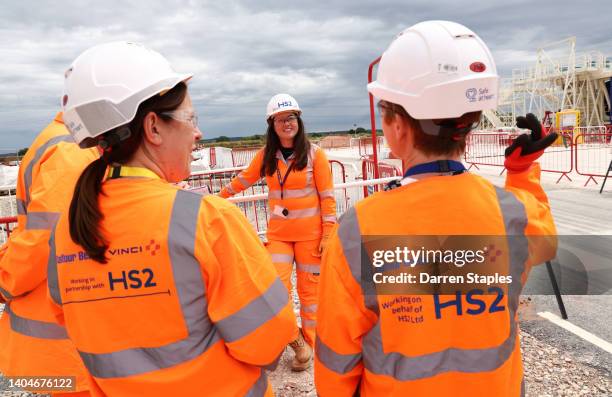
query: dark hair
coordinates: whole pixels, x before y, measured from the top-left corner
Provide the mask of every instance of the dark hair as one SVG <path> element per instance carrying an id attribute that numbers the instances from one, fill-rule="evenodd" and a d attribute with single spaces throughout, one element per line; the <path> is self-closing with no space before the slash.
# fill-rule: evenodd
<path id="1" fill-rule="evenodd" d="M 118 127 L 100 136 L 98 140 L 105 139 L 116 144 L 105 150 L 101 157 L 86 167 L 78 179 L 70 206 L 69 213 L 70 235 L 73 241 L 83 247 L 88 256 L 99 263 L 107 263 L 106 252 L 109 245 L 108 240 L 104 237 L 100 228 L 100 222 L 104 216 L 100 211 L 98 198 L 102 190 L 102 183 L 109 164 L 116 163 L 123 164 L 131 159 L 143 140 L 143 120 L 148 113 L 154 112 L 165 120 L 171 119 L 159 113 L 177 109 L 185 99 L 187 92 L 187 86 L 181 82 L 163 95 L 156 95 L 141 103 L 134 118 L 129 124 Z M 119 143 L 117 138 L 109 139 L 127 126 L 130 131 L 130 136 Z"/>
<path id="2" fill-rule="evenodd" d="M 277 159 L 276 154 L 281 146 L 279 137 L 275 131 L 273 118 L 271 117 L 268 121 L 268 125 L 266 135 L 266 143 L 264 147 L 264 155 L 262 165 L 260 172 L 261 178 L 266 175 L 271 176 L 277 171 Z M 295 154 L 294 167 L 295 170 L 302 170 L 308 165 L 308 153 L 310 150 L 310 143 L 306 136 L 303 122 L 300 116 L 297 114 L 298 127 L 298 131 L 294 138 L 294 156 Z"/>
<path id="3" fill-rule="evenodd" d="M 382 114 L 386 122 L 391 122 L 393 118 L 396 114 L 406 121 L 414 133 L 414 142 L 415 148 L 427 155 L 454 155 L 461 154 L 465 151 L 466 143 L 466 137 L 470 130 L 469 126 L 479 121 L 481 116 L 482 112 L 472 112 L 466 113 L 458 118 L 448 119 L 435 119 L 430 121 L 437 126 L 448 126 L 451 128 L 441 128 L 439 133 L 435 135 L 431 135 L 424 132 L 420 122 L 409 115 L 401 105 L 385 101 L 379 101 L 379 107 L 383 110 Z"/>

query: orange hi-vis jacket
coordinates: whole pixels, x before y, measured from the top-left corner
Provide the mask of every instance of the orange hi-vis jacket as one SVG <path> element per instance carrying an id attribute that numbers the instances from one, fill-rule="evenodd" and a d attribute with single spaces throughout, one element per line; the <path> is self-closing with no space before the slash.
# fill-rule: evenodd
<path id="1" fill-rule="evenodd" d="M 0 371 L 9 376 L 75 376 L 76 384 L 71 384 L 79 391 L 88 389 L 86 371 L 73 344 L 68 338 L 65 328 L 55 323 L 55 317 L 47 301 L 47 265 L 49 258 L 49 239 L 60 212 L 67 212 L 76 181 L 85 167 L 99 156 L 96 149 L 83 150 L 79 148 L 66 129 L 60 112 L 51 123 L 38 135 L 23 158 L 18 174 L 17 191 L 18 225 L 0 252 L 0 293 L 7 302 L 4 313 L 0 317 Z"/>
<path id="2" fill-rule="evenodd" d="M 307 166 L 302 170 L 296 170 L 292 168 L 283 186 L 281 196 L 281 186 L 277 173 L 265 177 L 268 188 L 269 218 L 267 233 L 268 240 L 289 241 L 299 241 L 316 240 L 324 236 L 328 236 L 336 222 L 336 205 L 334 195 L 333 181 L 328 161 L 324 151 L 316 145 L 311 144 Z M 247 168 L 222 189 L 220 196 L 226 198 L 245 190 L 261 178 L 260 172 L 264 153 L 263 148 L 256 155 Z M 285 176 L 292 163 L 293 153 L 286 161 L 279 150 L 276 155 L 278 162 L 278 170 L 282 180 Z M 290 211 L 286 217 L 273 212 L 277 205 Z"/>
<path id="3" fill-rule="evenodd" d="M 102 396 L 206 396 L 272 395 L 263 367 L 273 364 L 295 333 L 295 321 L 287 291 L 278 277 L 268 254 L 249 223 L 236 206 L 216 196 L 204 196 L 179 189 L 160 179 L 149 169 L 121 166 L 121 178 L 105 180 L 99 200 L 100 209 L 104 217 L 100 226 L 109 242 L 107 265 L 94 262 L 70 239 L 68 219 L 62 215 L 56 229 L 53 261 L 49 263 L 49 291 L 59 322 L 63 322 L 92 378 L 92 394 Z"/>
<path id="4" fill-rule="evenodd" d="M 434 176 L 401 186 L 393 190 L 378 193 L 360 202 L 343 216 L 324 254 L 319 291 L 319 305 L 317 315 L 315 377 L 317 391 L 320 396 L 352 396 L 359 386 L 362 396 L 519 396 L 524 388 L 517 315 L 520 294 L 531 267 L 554 258 L 556 249 L 556 231 L 546 196 L 539 183 L 540 166 L 535 164 L 527 172 L 508 175 L 505 188 L 496 187 L 483 178 L 469 173 L 452 176 Z M 365 271 L 373 267 L 366 257 L 362 265 L 363 240 L 371 236 L 409 236 L 497 236 L 508 243 L 504 261 L 513 280 L 504 293 L 473 295 L 459 291 L 454 295 L 378 295 Z M 534 244 L 530 236 L 539 236 L 539 245 Z"/>

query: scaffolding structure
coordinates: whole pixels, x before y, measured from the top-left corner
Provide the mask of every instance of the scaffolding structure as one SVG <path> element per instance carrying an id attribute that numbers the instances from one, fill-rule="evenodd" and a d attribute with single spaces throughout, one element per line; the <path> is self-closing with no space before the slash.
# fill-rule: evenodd
<path id="1" fill-rule="evenodd" d="M 509 127 L 513 125 L 517 116 L 532 112 L 542 121 L 547 113 L 554 113 L 561 110 L 574 109 L 580 112 L 580 127 L 599 126 L 610 123 L 610 111 L 611 107 L 610 94 L 605 84 L 612 76 L 612 58 L 596 51 L 576 55 L 576 37 L 569 38 L 543 46 L 537 50 L 537 58 L 535 66 L 513 70 L 511 78 L 502 78 L 500 85 L 499 104 L 497 111 L 485 111 L 482 125 L 483 129 Z"/>

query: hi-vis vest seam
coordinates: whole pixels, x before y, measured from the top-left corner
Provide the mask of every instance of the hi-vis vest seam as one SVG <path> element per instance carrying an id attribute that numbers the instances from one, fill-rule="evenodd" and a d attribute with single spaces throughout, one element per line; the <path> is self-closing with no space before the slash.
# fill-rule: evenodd
<path id="1" fill-rule="evenodd" d="M 389 376 L 401 381 L 413 380 L 431 377 L 449 371 L 473 373 L 491 371 L 499 367 L 508 359 L 515 347 L 517 335 L 516 314 L 518 308 L 519 296 L 523 286 L 520 281 L 528 255 L 528 243 L 524 231 L 527 224 L 527 218 L 524 205 L 511 193 L 496 187 L 497 197 L 507 236 L 512 236 L 508 240 L 510 252 L 510 272 L 514 281 L 509 285 L 508 302 L 510 329 L 508 337 L 498 346 L 480 349 L 468 349 L 450 348 L 443 351 L 411 357 L 396 352 L 384 353 L 379 319 L 374 328 L 364 336 L 362 344 L 363 353 L 351 354 L 338 354 L 317 337 L 316 350 L 318 358 L 327 368 L 341 374 L 349 372 L 363 359 L 364 367 L 372 373 Z M 360 234 L 356 236 L 355 231 L 360 231 L 357 215 L 353 206 L 344 216 L 338 231 L 344 254 L 354 279 L 362 288 L 365 306 L 378 315 L 378 302 L 373 285 L 362 283 L 361 266 L 361 255 L 367 255 L 363 250 Z"/>
<path id="2" fill-rule="evenodd" d="M 65 142 L 76 143 L 70 134 L 64 135 L 56 136 L 50 139 L 38 148 L 33 158 L 28 164 L 24 173 L 24 183 L 25 197 L 22 210 L 24 211 L 23 215 L 27 214 L 27 207 L 30 201 L 30 192 L 32 181 L 32 177 L 33 167 L 35 166 L 46 151 L 49 148 L 61 142 Z"/>
<path id="3" fill-rule="evenodd" d="M 58 324 L 29 319 L 19 316 L 12 311 L 10 307 L 10 302 L 5 307 L 6 312 L 9 317 L 11 329 L 15 332 L 24 335 L 36 338 L 45 339 L 69 339 L 65 328 Z"/>

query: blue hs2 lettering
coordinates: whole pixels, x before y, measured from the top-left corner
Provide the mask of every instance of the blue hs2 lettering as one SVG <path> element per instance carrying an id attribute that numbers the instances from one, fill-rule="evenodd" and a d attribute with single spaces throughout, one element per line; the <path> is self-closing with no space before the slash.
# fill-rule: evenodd
<path id="1" fill-rule="evenodd" d="M 277 104 L 278 108 L 287 107 L 292 106 L 292 102 L 290 101 L 285 101 L 281 102 L 278 102 Z"/>
<path id="2" fill-rule="evenodd" d="M 440 319 L 442 316 L 442 309 L 448 308 L 454 305 L 457 315 L 463 315 L 463 295 L 461 291 L 457 291 L 455 294 L 455 298 L 444 302 L 440 302 L 440 294 L 433 294 L 436 319 Z M 468 307 L 466 313 L 472 315 L 477 315 L 482 313 L 487 309 L 486 302 L 476 296 L 483 295 L 484 291 L 481 289 L 474 289 L 469 291 L 465 295 L 466 307 Z M 488 309 L 489 314 L 506 310 L 505 306 L 499 304 L 504 295 L 504 291 L 498 287 L 491 287 L 487 289 L 489 293 L 496 293 L 497 296 Z"/>
<path id="3" fill-rule="evenodd" d="M 109 283 L 111 291 L 114 291 L 117 283 L 125 289 L 139 289 L 143 287 L 146 288 L 155 287 L 157 284 L 153 281 L 154 275 L 153 271 L 148 268 L 140 270 L 133 269 L 126 272 L 125 270 L 121 272 L 121 276 L 114 275 L 112 272 L 108 272 Z"/>

